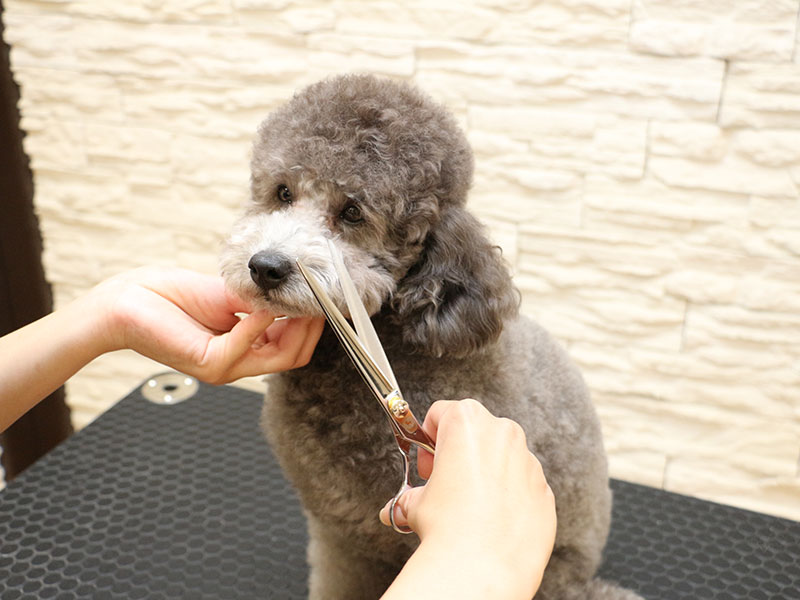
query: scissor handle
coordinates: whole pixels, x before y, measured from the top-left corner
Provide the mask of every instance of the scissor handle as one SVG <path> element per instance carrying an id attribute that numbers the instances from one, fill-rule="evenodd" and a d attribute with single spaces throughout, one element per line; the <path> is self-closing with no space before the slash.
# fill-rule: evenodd
<path id="1" fill-rule="evenodd" d="M 404 493 L 411 489 L 410 480 L 410 443 L 405 439 L 397 438 L 397 444 L 403 463 L 403 484 L 392 500 L 389 508 L 390 512 L 389 515 L 392 528 L 397 532 L 403 534 L 409 534 L 414 531 L 408 526 L 399 526 L 395 520 L 395 508 L 398 502 Z"/>
<path id="2" fill-rule="evenodd" d="M 409 526 L 401 526 L 396 523 L 395 518 L 395 508 L 402 495 L 412 487 L 405 483 L 394 497 L 390 505 L 390 512 L 389 514 L 391 527 L 397 532 L 403 534 L 409 534 L 414 532 Z"/>

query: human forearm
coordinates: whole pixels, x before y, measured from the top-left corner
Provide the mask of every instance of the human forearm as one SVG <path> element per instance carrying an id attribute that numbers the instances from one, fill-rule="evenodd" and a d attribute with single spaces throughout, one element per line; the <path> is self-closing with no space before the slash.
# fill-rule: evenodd
<path id="1" fill-rule="evenodd" d="M 439 543 L 429 540 L 422 542 L 381 600 L 402 600 L 407 598 L 439 600 L 457 599 L 466 600 L 491 598 L 499 600 L 530 600 L 537 588 L 540 580 L 538 570 L 529 575 L 520 572 L 515 565 L 505 563 L 497 559 L 500 554 L 478 544 L 458 544 L 449 539 Z M 464 524 L 468 530 L 470 524 Z"/>
<path id="2" fill-rule="evenodd" d="M 100 327 L 100 317 L 90 298 L 82 298 L 69 305 L 1 338 L 0 343 L 0 432 L 4 430 L 29 409 L 60 386 L 70 377 L 92 360 L 110 348 L 105 345 L 108 341 L 97 332 Z"/>
<path id="3" fill-rule="evenodd" d="M 74 302 L 43 318 L 0 339 L 0 432 L 98 355 L 114 350 L 128 348 L 171 367 L 211 383 L 226 383 L 239 378 L 299 367 L 308 362 L 323 328 L 324 319 L 291 319 L 275 322 L 275 316 L 264 310 L 254 311 L 246 302 L 227 291 L 220 278 L 180 269 L 142 268 L 121 274 L 103 282 Z M 242 312 L 251 313 L 242 320 L 238 315 Z"/>

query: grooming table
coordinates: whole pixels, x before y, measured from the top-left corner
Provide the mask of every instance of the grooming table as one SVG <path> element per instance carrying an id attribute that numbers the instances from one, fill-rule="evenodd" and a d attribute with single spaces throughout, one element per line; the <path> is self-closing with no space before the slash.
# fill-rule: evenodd
<path id="1" fill-rule="evenodd" d="M 261 395 L 231 387 L 214 387 L 193 383 L 195 395 L 182 403 L 155 404 L 145 399 L 138 388 L 90 425 L 51 452 L 0 493 L 0 599 L 22 598 L 231 599 L 301 599 L 307 596 L 305 549 L 307 535 L 299 503 L 258 430 Z M 800 523 L 707 502 L 620 481 L 612 481 L 615 497 L 612 530 L 600 575 L 635 590 L 648 599 L 800 599 Z M 180 386 L 167 379 L 151 384 L 171 392 Z"/>

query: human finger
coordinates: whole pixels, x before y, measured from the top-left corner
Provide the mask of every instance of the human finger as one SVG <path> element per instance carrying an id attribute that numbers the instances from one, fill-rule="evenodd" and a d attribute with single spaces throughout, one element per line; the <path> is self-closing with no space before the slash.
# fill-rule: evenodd
<path id="1" fill-rule="evenodd" d="M 305 355 L 309 357 L 318 340 L 321 329 L 312 325 L 313 318 L 303 317 L 276 322 L 267 329 L 267 343 L 259 348 L 249 347 L 240 360 L 233 368 L 229 376 L 230 381 L 241 377 L 259 375 L 287 370 L 300 367 Z"/>
<path id="2" fill-rule="evenodd" d="M 274 337 L 280 353 L 286 357 L 286 368 L 295 368 L 306 365 L 311 357 L 324 327 L 324 318 L 303 317 L 287 319 L 277 337 L 270 334 L 270 338 Z"/>
<path id="3" fill-rule="evenodd" d="M 226 333 L 211 337 L 205 354 L 202 358 L 199 367 L 207 379 L 213 382 L 227 382 L 246 375 L 239 374 L 237 367 L 239 362 L 251 352 L 254 344 L 275 319 L 269 311 L 263 310 L 251 314 L 240 320 Z M 258 373 L 246 373 L 249 375 Z"/>
<path id="4" fill-rule="evenodd" d="M 409 520 L 408 516 L 419 501 L 425 487 L 412 487 L 403 492 L 395 504 L 394 498 L 388 501 L 380 511 L 379 516 L 381 523 L 387 526 L 391 526 L 391 522 L 390 513 L 392 509 L 392 505 L 394 502 L 394 522 L 399 527 L 413 527 Z"/>
<path id="5" fill-rule="evenodd" d="M 453 409 L 460 410 L 469 409 L 470 412 L 485 413 L 485 417 L 491 415 L 481 404 L 472 399 L 465 399 L 463 400 L 440 400 L 432 404 L 425 417 L 422 428 L 435 443 L 438 439 L 440 427 L 443 421 L 447 420 L 446 414 Z M 433 469 L 434 457 L 435 456 L 421 448 L 417 456 L 417 467 L 419 475 L 425 479 L 429 478 Z M 472 404 L 472 406 L 467 407 L 466 404 Z"/>
<path id="6" fill-rule="evenodd" d="M 313 318 L 309 324 L 308 334 L 305 339 L 297 360 L 297 367 L 307 365 L 310 360 L 323 331 L 325 326 L 325 318 Z"/>
<path id="7" fill-rule="evenodd" d="M 435 443 L 438 435 L 438 425 L 441 420 L 442 416 L 454 403 L 454 401 L 440 400 L 433 403 L 426 414 L 422 427 L 423 431 L 428 435 L 431 440 Z M 424 480 L 429 478 L 433 469 L 434 455 L 420 447 L 417 454 L 417 472 Z"/>

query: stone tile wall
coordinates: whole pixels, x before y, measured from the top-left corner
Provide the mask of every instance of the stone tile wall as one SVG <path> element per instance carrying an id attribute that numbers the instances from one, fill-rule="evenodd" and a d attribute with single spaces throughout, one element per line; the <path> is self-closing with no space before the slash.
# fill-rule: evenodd
<path id="1" fill-rule="evenodd" d="M 36 204 L 44 234 L 46 270 L 61 305 L 112 273 L 142 264 L 170 264 L 215 273 L 217 247 L 247 192 L 249 144 L 259 120 L 298 87 L 335 72 L 359 70 L 415 81 L 455 111 L 475 147 L 476 177 L 471 201 L 514 266 L 525 310 L 561 338 L 582 368 L 601 412 L 613 475 L 800 520 L 800 50 L 798 46 L 798 0 L 479 0 L 471 3 L 415 0 L 170 0 L 164 1 L 8 0 L 5 21 L 15 75 L 22 88 L 21 111 L 36 182 Z M 161 366 L 123 351 L 95 361 L 69 383 L 69 397 L 79 427 Z"/>

